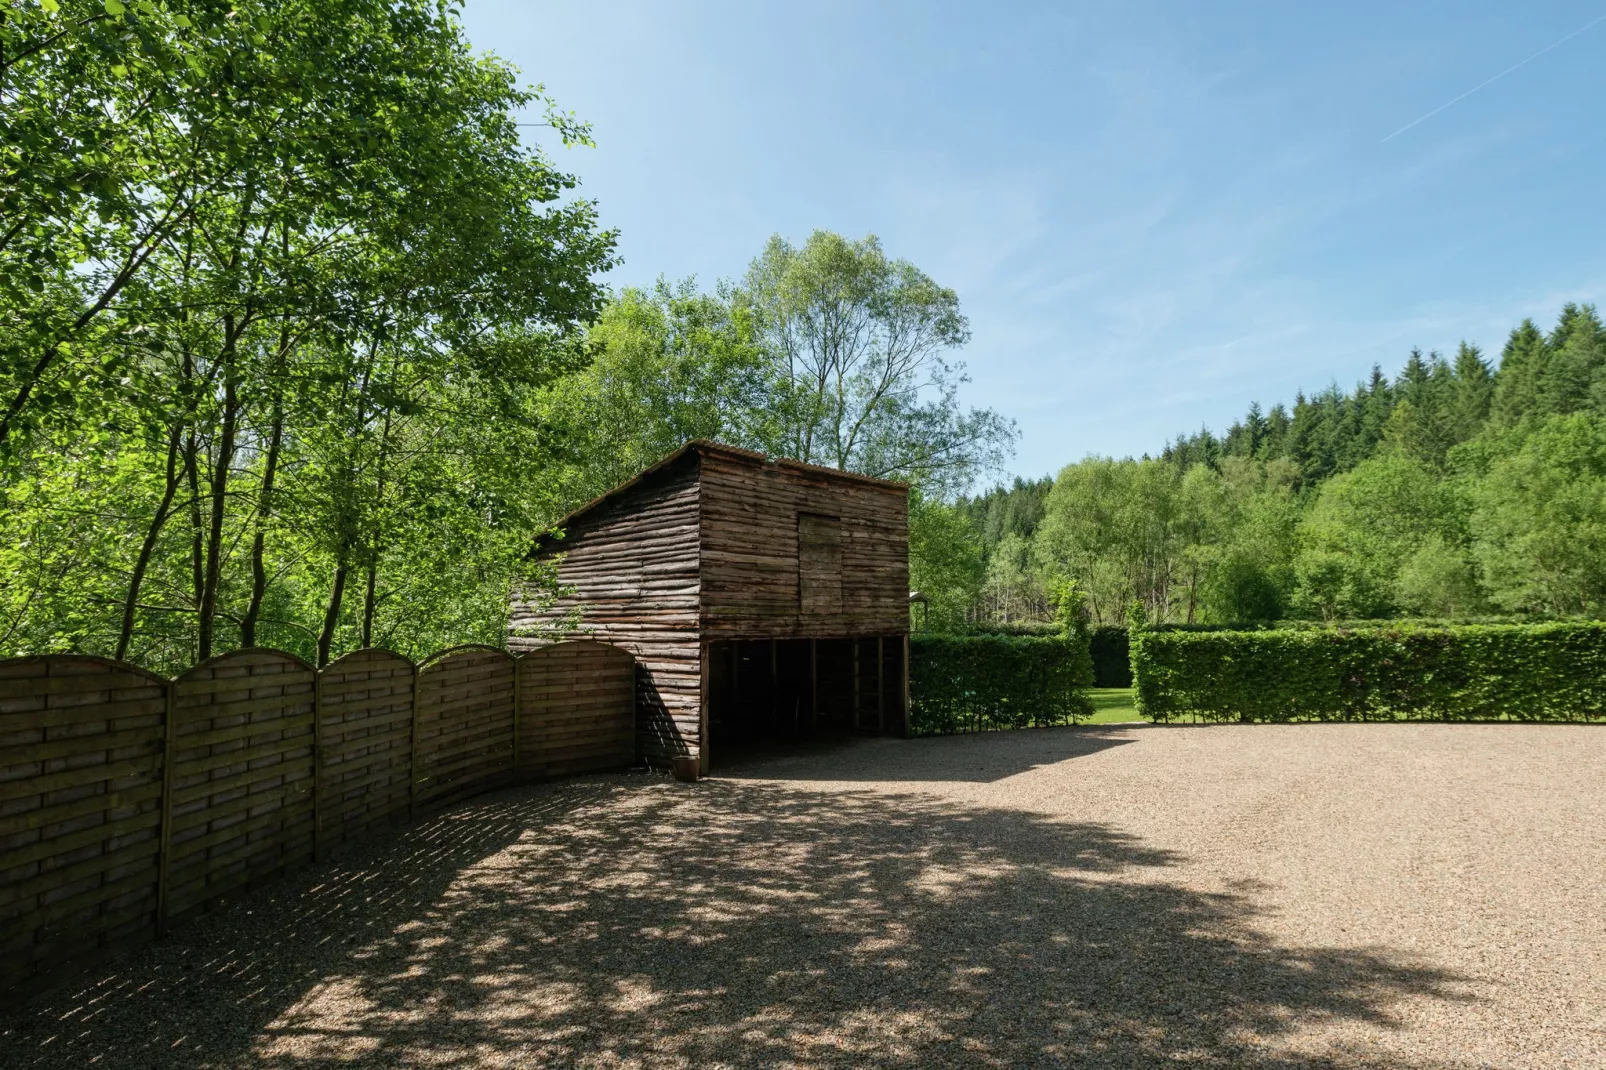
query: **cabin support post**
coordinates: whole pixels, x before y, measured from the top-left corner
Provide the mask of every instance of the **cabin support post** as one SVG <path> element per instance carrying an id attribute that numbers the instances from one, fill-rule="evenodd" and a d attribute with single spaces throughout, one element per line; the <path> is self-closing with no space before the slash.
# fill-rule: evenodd
<path id="1" fill-rule="evenodd" d="M 885 710 L 884 637 L 877 635 L 877 735 L 885 735 Z"/>
<path id="2" fill-rule="evenodd" d="M 903 652 L 902 665 L 901 693 L 902 737 L 908 738 L 910 734 L 911 711 L 910 706 L 910 658 L 911 646 L 909 633 L 905 633 L 902 637 L 902 648 Z"/>
<path id="3" fill-rule="evenodd" d="M 712 644 L 706 641 L 700 644 L 699 723 L 699 772 L 705 776 L 710 773 L 711 759 L 710 736 L 710 682 L 711 678 Z M 733 693 L 736 673 L 736 665 L 740 656 L 732 657 L 732 673 Z"/>
<path id="4" fill-rule="evenodd" d="M 770 730 L 773 735 L 776 731 L 778 726 L 779 711 L 777 640 L 772 637 L 769 641 L 769 710 Z"/>
<path id="5" fill-rule="evenodd" d="M 860 641 L 857 637 L 852 641 L 852 701 L 851 712 L 853 729 L 857 731 L 861 728 L 860 717 Z"/>
<path id="6" fill-rule="evenodd" d="M 809 644 L 810 698 L 811 703 L 810 716 L 810 735 L 817 733 L 818 729 L 818 714 L 819 710 L 818 693 L 817 644 L 817 638 L 810 637 Z"/>

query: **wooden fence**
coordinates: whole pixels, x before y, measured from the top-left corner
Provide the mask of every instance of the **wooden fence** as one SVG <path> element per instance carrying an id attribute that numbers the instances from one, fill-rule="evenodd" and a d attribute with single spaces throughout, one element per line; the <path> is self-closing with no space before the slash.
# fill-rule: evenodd
<path id="1" fill-rule="evenodd" d="M 151 939 L 172 923 L 285 873 L 419 811 L 519 780 L 626 766 L 634 760 L 634 662 L 629 653 L 588 640 L 551 645 L 518 657 L 487 647 L 456 647 L 417 665 L 385 650 L 357 650 L 319 671 L 283 651 L 252 649 L 218 656 L 170 680 L 109 659 L 69 655 L 0 660 L 0 991 Z"/>

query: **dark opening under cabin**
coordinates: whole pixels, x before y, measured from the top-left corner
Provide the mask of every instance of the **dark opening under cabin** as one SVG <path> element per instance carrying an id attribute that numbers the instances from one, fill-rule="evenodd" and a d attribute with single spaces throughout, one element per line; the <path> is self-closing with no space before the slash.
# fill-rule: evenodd
<path id="1" fill-rule="evenodd" d="M 511 613 L 509 647 L 518 650 L 539 646 L 538 631 L 578 616 L 581 635 L 626 649 L 637 658 L 637 748 L 639 757 L 662 766 L 674 755 L 697 754 L 704 772 L 730 749 L 761 742 L 866 733 L 904 735 L 907 716 L 908 611 L 907 492 L 905 485 L 759 454 L 707 441 L 692 441 L 629 481 L 569 515 L 557 526 L 563 536 L 538 540 L 532 558 L 559 557 L 558 578 L 564 594 L 544 608 L 516 596 Z"/>

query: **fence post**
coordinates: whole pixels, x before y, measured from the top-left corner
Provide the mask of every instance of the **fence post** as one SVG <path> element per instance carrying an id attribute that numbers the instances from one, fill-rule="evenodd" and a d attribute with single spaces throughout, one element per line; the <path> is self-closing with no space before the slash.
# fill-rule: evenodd
<path id="1" fill-rule="evenodd" d="M 416 818 L 418 782 L 419 721 L 418 686 L 419 667 L 417 663 L 412 663 L 411 698 L 410 746 L 409 761 L 409 818 Z"/>
<path id="2" fill-rule="evenodd" d="M 164 740 L 162 784 L 160 800 L 160 837 L 158 857 L 158 879 L 156 913 L 156 928 L 159 936 L 165 933 L 167 921 L 167 903 L 169 891 L 176 728 L 175 699 L 177 678 L 171 678 L 166 682 L 164 700 Z"/>
<path id="3" fill-rule="evenodd" d="M 322 730 L 322 688 L 325 669 L 317 669 L 314 674 L 313 689 L 313 778 L 312 793 L 314 825 L 313 834 L 313 858 L 315 862 L 323 861 L 323 798 L 322 783 L 324 775 L 324 764 Z"/>
<path id="4" fill-rule="evenodd" d="M 512 718 L 513 730 L 512 734 L 511 779 L 516 783 L 519 778 L 519 758 L 522 698 L 521 673 L 523 657 L 510 653 L 513 665 L 513 709 Z"/>

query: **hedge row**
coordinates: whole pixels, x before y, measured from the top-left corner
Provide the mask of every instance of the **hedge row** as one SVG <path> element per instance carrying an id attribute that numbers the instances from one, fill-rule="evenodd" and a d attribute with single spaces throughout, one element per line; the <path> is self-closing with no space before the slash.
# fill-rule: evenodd
<path id="1" fill-rule="evenodd" d="M 910 673 L 910 734 L 929 735 L 1074 723 L 1076 718 L 1092 712 L 1091 703 L 1082 691 L 1093 679 L 1086 643 L 1058 636 L 1044 637 L 988 635 L 984 636 L 911 636 Z"/>
<path id="2" fill-rule="evenodd" d="M 1606 623 L 1552 623 L 1533 625 L 1471 625 L 1237 632 L 1144 631 L 1132 635 L 1132 661 L 1139 709 L 1158 721 L 1187 715 L 1209 720 L 1271 721 L 1392 719 L 1574 721 L 1606 718 Z"/>

